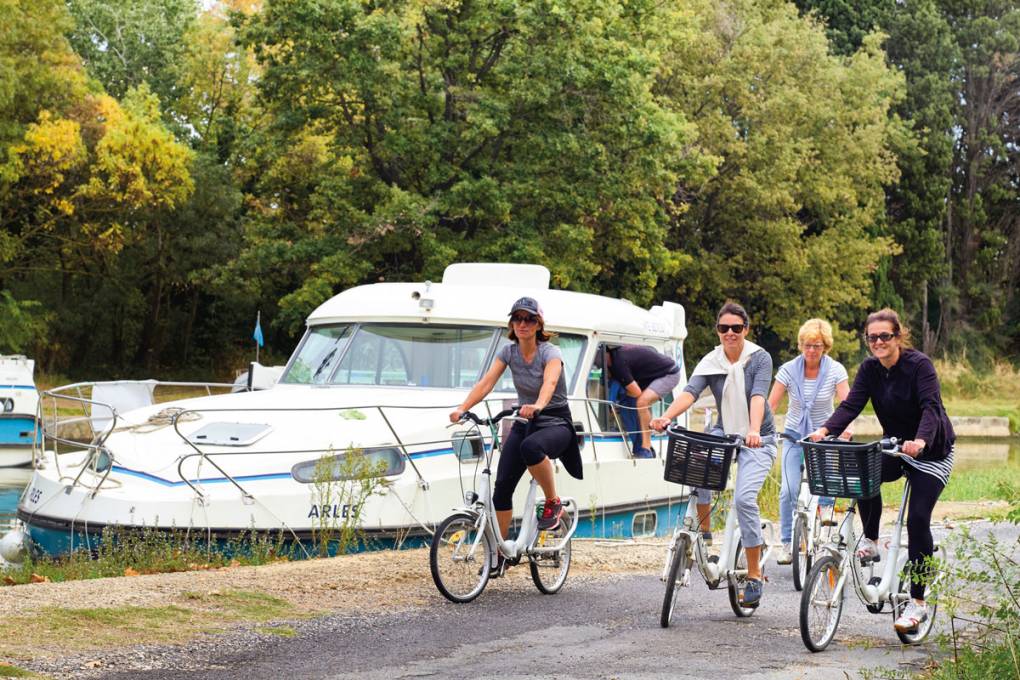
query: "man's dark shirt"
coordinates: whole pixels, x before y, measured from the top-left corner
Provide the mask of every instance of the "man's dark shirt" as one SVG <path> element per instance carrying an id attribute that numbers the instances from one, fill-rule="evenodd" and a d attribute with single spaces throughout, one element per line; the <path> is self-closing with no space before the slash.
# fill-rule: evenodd
<path id="1" fill-rule="evenodd" d="M 646 389 L 651 382 L 663 376 L 677 372 L 679 369 L 674 360 L 650 347 L 637 345 L 625 345 L 610 351 L 612 359 L 610 370 L 612 376 L 624 386 L 636 381 L 641 390 Z"/>
<path id="2" fill-rule="evenodd" d="M 887 370 L 875 357 L 866 358 L 860 366 L 847 398 L 840 404 L 824 425 L 833 436 L 841 433 L 862 410 L 870 398 L 885 435 L 904 440 L 923 439 L 927 445 L 918 460 L 941 460 L 955 441 L 955 434 L 941 399 L 939 383 L 931 360 L 921 352 L 911 349 L 903 349 L 896 364 Z"/>

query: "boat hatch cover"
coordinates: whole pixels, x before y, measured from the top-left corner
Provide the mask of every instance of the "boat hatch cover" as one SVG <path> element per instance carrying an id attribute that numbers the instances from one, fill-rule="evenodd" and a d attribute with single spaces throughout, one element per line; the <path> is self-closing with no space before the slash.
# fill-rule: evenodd
<path id="1" fill-rule="evenodd" d="M 207 424 L 188 436 L 188 441 L 194 444 L 199 444 L 221 446 L 248 446 L 263 438 L 273 429 L 271 425 L 254 423 L 239 423 L 218 422 Z"/>

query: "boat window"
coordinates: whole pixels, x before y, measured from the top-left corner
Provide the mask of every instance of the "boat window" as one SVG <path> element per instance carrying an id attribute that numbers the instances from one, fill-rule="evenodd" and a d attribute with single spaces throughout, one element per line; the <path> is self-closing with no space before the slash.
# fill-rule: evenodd
<path id="1" fill-rule="evenodd" d="M 635 514 L 632 521 L 632 537 L 636 538 L 643 537 L 654 536 L 656 532 L 657 520 L 657 515 L 655 511 L 640 512 Z"/>
<path id="2" fill-rule="evenodd" d="M 572 394 L 579 365 L 586 343 L 586 337 L 579 335 L 558 333 L 549 340 L 560 348 L 564 364 L 566 385 L 568 394 Z M 505 371 L 493 389 L 497 392 L 515 392 L 510 371 Z M 495 356 L 503 347 L 511 342 L 502 332 Z"/>
<path id="3" fill-rule="evenodd" d="M 317 326 L 308 330 L 291 363 L 280 382 L 295 384 L 323 384 L 327 382 L 341 358 L 353 332 L 351 324 L 328 326 Z"/>
<path id="4" fill-rule="evenodd" d="M 292 467 L 291 474 L 296 481 L 303 483 L 319 483 L 369 477 L 401 475 L 405 467 L 405 459 L 396 448 L 380 448 L 346 453 L 298 463 Z"/>
<path id="5" fill-rule="evenodd" d="M 449 388 L 473 386 L 478 380 L 495 331 L 491 328 L 449 327 L 428 325 L 366 324 L 359 326 L 330 383 L 344 385 L 387 385 Z"/>

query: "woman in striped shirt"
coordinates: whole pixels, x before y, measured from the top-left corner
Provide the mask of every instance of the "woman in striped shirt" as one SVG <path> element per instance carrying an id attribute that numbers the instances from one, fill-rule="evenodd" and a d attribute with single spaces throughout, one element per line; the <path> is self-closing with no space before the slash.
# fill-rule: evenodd
<path id="1" fill-rule="evenodd" d="M 833 346 L 832 328 L 828 322 L 820 319 L 810 319 L 801 326 L 798 335 L 798 346 L 802 355 L 780 366 L 768 398 L 769 407 L 774 412 L 785 394 L 789 396 L 784 432 L 798 441 L 825 422 L 833 412 L 833 398 L 843 401 L 849 392 L 848 375 L 844 366 L 827 355 Z M 777 559 L 777 564 L 790 564 L 792 560 L 791 549 L 793 515 L 798 501 L 803 461 L 803 447 L 788 442 L 784 447 L 782 462 L 780 505 L 780 535 L 783 546 Z M 832 506 L 832 499 L 822 499 L 820 505 Z M 849 438 L 852 432 L 847 428 L 841 436 Z"/>
<path id="2" fill-rule="evenodd" d="M 865 327 L 865 339 L 872 354 L 860 366 L 849 394 L 823 426 L 811 433 L 810 438 L 816 442 L 831 433 L 840 433 L 857 416 L 870 398 L 885 435 L 902 440 L 902 451 L 908 458 L 882 457 L 882 482 L 888 482 L 906 476 L 911 484 L 907 518 L 908 552 L 913 574 L 922 576 L 911 583 L 911 601 L 893 625 L 901 632 L 913 630 L 928 617 L 928 611 L 924 599 L 929 563 L 934 548 L 930 525 L 933 507 L 948 481 L 952 469 L 955 434 L 942 402 L 939 383 L 933 364 L 925 354 L 910 348 L 909 333 L 894 310 L 884 309 L 869 315 Z M 856 551 L 863 559 L 878 555 L 878 539 L 882 502 L 880 493 L 873 498 L 858 501 L 865 534 Z"/>

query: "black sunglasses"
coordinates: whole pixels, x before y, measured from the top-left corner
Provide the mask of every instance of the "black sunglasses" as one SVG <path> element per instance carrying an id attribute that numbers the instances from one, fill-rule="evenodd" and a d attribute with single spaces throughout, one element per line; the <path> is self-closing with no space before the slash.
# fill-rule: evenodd
<path id="1" fill-rule="evenodd" d="M 886 343 L 900 335 L 897 333 L 884 332 L 877 334 L 865 334 L 864 337 L 866 341 L 869 345 L 872 345 L 879 341 Z"/>
<path id="2" fill-rule="evenodd" d="M 529 315 L 523 316 L 521 315 L 511 316 L 511 323 L 522 323 L 533 324 L 538 322 L 538 317 L 533 315 Z"/>
<path id="3" fill-rule="evenodd" d="M 738 324 L 721 324 L 721 323 L 716 326 L 718 333 L 723 334 L 730 332 L 739 334 L 745 329 L 746 325 L 742 323 Z"/>

